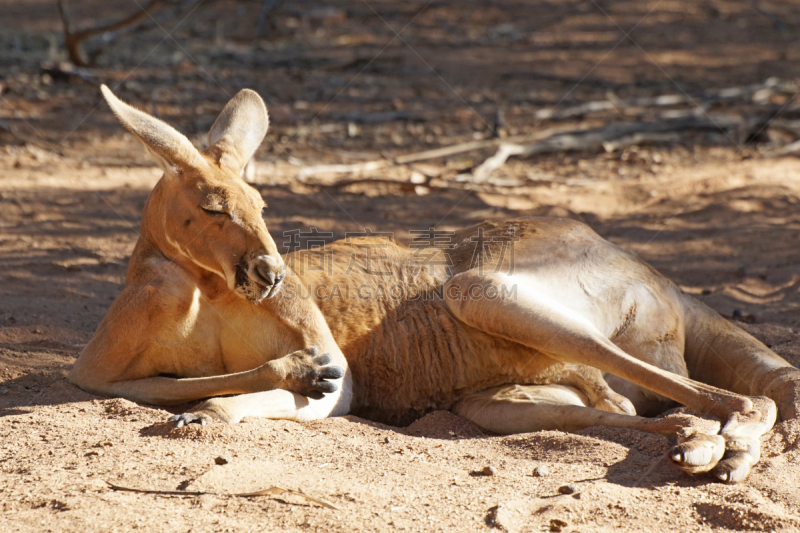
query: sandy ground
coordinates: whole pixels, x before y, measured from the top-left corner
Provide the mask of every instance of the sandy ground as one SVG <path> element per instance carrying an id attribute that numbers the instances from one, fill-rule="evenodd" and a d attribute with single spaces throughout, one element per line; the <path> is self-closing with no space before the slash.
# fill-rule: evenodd
<path id="1" fill-rule="evenodd" d="M 2 259 L 2 310 L 0 316 L 0 429 L 2 530 L 104 531 L 140 528 L 165 531 L 246 530 L 475 530 L 491 527 L 528 531 L 563 527 L 563 531 L 643 530 L 692 531 L 710 527 L 740 530 L 798 528 L 798 421 L 783 422 L 766 438 L 763 459 L 744 486 L 723 486 L 701 477 L 694 480 L 674 469 L 664 455 L 671 445 L 666 438 L 624 430 L 592 429 L 575 436 L 554 431 L 508 437 L 490 436 L 449 413 L 435 412 L 407 428 L 392 428 L 349 417 L 306 424 L 248 419 L 236 426 L 171 428 L 164 422 L 169 412 L 117 399 L 98 399 L 67 384 L 64 374 L 122 284 L 127 256 L 135 240 L 138 209 L 157 176 L 153 169 L 81 168 L 81 183 L 70 183 L 66 161 L 29 174 L 28 160 L 23 153 L 5 159 Z M 638 252 L 693 293 L 730 317 L 735 309 L 754 323 L 742 325 L 796 364 L 800 361 L 800 336 L 797 332 L 797 199 L 800 195 L 800 161 L 729 160 L 725 152 L 686 162 L 634 186 L 609 178 L 596 187 L 568 187 L 503 196 L 472 193 L 366 197 L 349 193 L 318 194 L 292 190 L 290 182 L 261 187 L 273 207 L 269 227 L 278 235 L 301 224 L 344 231 L 355 224 L 339 214 L 344 208 L 361 222 L 399 231 L 448 215 L 443 227 L 463 225 L 476 218 L 496 218 L 557 210 L 550 202 L 577 210 L 602 234 Z M 292 495 L 250 498 L 217 495 L 259 490 L 273 486 L 299 490 L 333 503 L 339 510 L 329 510 Z M 212 495 L 174 496 L 113 492 L 108 482 L 131 487 L 216 492 Z M 532 202 L 545 193 L 549 203 L 526 209 L 506 208 L 503 203 Z M 578 494 L 558 495 L 559 486 L 576 483 Z M 496 468 L 495 477 L 477 475 L 486 465 Z M 533 477 L 534 467 L 548 466 L 548 476 Z M 230 462 L 216 465 L 219 455 Z M 629 198 L 647 198 L 638 205 Z"/>
<path id="2" fill-rule="evenodd" d="M 394 168 L 372 176 L 398 182 L 333 188 L 304 186 L 295 179 L 299 166 L 320 163 L 351 163 L 388 153 L 397 154 L 488 136 L 494 113 L 503 105 L 510 135 L 546 127 L 531 118 L 535 111 L 600 98 L 609 90 L 636 96 L 701 90 L 798 77 L 800 48 L 790 37 L 800 22 L 794 3 L 776 6 L 783 26 L 747 11 L 749 2 L 602 2 L 604 8 L 627 29 L 642 19 L 644 28 L 631 34 L 646 52 L 627 42 L 614 47 L 623 34 L 603 13 L 582 3 L 489 3 L 477 6 L 373 4 L 384 20 L 398 30 L 412 20 L 402 43 L 366 3 L 287 6 L 271 23 L 270 35 L 252 52 L 252 21 L 259 3 L 218 2 L 189 16 L 176 38 L 144 57 L 163 37 L 156 28 L 120 41 L 98 61 L 103 68 L 92 81 L 47 79 L 39 68 L 59 27 L 51 3 L 11 1 L 0 7 L 1 70 L 0 144 L 0 531 L 480 531 L 797 531 L 800 527 L 800 420 L 781 422 L 765 437 L 761 462 L 743 485 L 729 486 L 679 473 L 666 458 L 669 439 L 632 431 L 593 428 L 574 435 L 552 431 L 505 437 L 490 435 L 450 413 L 434 412 L 406 428 L 388 427 L 350 416 L 304 424 L 250 418 L 237 425 L 171 428 L 167 410 L 88 395 L 69 384 L 64 376 L 121 288 L 145 198 L 160 175 L 131 135 L 124 133 L 100 101 L 96 82 L 121 83 L 120 95 L 168 119 L 199 142 L 228 96 L 243 86 L 255 87 L 267 99 L 274 122 L 252 180 L 270 204 L 268 226 L 279 244 L 285 231 L 315 226 L 338 237 L 365 227 L 395 232 L 402 241 L 413 229 L 461 227 L 485 219 L 548 215 L 580 217 L 607 238 L 636 252 L 689 292 L 739 324 L 796 365 L 800 364 L 800 159 L 764 157 L 760 148 L 774 137 L 750 143 L 708 134 L 665 145 L 596 154 L 563 154 L 511 161 L 497 175 L 520 185 L 471 191 L 450 178 L 489 153 Z M 354 124 L 347 112 L 411 112 L 414 120 Z M 441 185 L 420 196 L 407 184 L 412 169 L 440 179 Z M 254 497 L 232 496 L 275 486 L 302 492 L 333 504 L 332 510 L 291 492 Z M 108 485 L 207 493 L 200 495 L 147 494 L 112 490 Z M 109 2 L 96 2 L 98 15 L 113 16 Z M 11 19 L 25 21 L 29 31 L 15 33 Z M 559 494 L 565 484 L 577 485 L 575 494 Z"/>

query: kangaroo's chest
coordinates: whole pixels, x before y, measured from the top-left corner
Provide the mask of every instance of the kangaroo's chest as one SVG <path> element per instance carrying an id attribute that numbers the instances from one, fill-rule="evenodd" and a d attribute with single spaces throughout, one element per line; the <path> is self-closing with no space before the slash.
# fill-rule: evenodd
<path id="1" fill-rule="evenodd" d="M 157 330 L 144 348 L 145 356 L 140 360 L 157 362 L 158 368 L 144 369 L 140 372 L 147 375 L 166 374 L 182 377 L 199 377 L 246 371 L 257 367 L 268 361 L 287 354 L 302 347 L 297 335 L 279 320 L 250 303 L 237 299 L 229 301 L 210 301 L 202 297 L 198 290 L 194 298 L 164 314 Z"/>
<path id="2" fill-rule="evenodd" d="M 217 356 L 223 365 L 226 373 L 241 372 L 255 368 L 270 360 L 286 355 L 303 347 L 302 342 L 298 335 L 273 316 L 253 306 L 249 309 L 240 305 L 226 311 L 220 318 L 218 325 L 219 348 Z"/>

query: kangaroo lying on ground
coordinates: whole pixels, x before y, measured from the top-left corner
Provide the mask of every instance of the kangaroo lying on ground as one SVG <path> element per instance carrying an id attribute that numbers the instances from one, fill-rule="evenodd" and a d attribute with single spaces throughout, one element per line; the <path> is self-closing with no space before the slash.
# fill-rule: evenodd
<path id="1" fill-rule="evenodd" d="M 453 233 L 448 243 L 411 249 L 376 235 L 336 242 L 320 250 L 300 250 L 282 258 L 261 216 L 266 204 L 239 175 L 267 132 L 268 114 L 258 94 L 244 89 L 229 102 L 210 130 L 208 148 L 201 152 L 172 127 L 121 102 L 103 85 L 103 95 L 124 125 L 141 139 L 165 171 L 144 207 L 140 237 L 132 255 L 125 287 L 70 372 L 71 381 L 87 391 L 161 406 L 208 399 L 192 411 L 172 418 L 180 425 L 217 419 L 233 423 L 248 415 L 305 421 L 350 413 L 389 423 L 405 423 L 431 409 L 448 409 L 493 432 L 504 434 L 549 429 L 575 430 L 600 424 L 678 436 L 670 458 L 688 473 L 709 472 L 727 482 L 743 481 L 759 458 L 760 438 L 777 420 L 800 415 L 800 370 L 681 290 L 633 255 L 602 239 L 585 225 L 572 220 L 543 218 L 484 224 Z M 687 406 L 708 419 L 679 413 L 656 419 L 636 415 L 662 412 L 672 401 Z"/>

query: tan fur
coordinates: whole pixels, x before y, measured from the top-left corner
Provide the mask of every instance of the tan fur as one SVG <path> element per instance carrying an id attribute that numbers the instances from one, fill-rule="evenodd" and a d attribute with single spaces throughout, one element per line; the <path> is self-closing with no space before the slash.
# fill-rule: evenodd
<path id="1" fill-rule="evenodd" d="M 431 409 L 450 409 L 494 432 L 509 433 L 556 428 L 572 430 L 599 424 L 679 435 L 671 459 L 690 474 L 711 471 L 722 480 L 741 482 L 758 459 L 759 439 L 776 421 L 775 399 L 782 417 L 796 417 L 800 408 L 800 372 L 757 341 L 681 291 L 646 264 L 574 221 L 546 218 L 483 224 L 455 233 L 452 247 L 412 250 L 379 237 L 336 242 L 322 250 L 300 251 L 281 258 L 261 216 L 264 200 L 238 176 L 267 131 L 267 111 L 257 93 L 243 90 L 226 106 L 209 135 L 210 147 L 200 153 L 174 129 L 117 100 L 105 86 L 102 91 L 118 118 L 147 145 L 165 170 L 144 208 L 141 236 L 132 256 L 126 286 L 74 366 L 69 379 L 86 390 L 153 404 L 172 404 L 210 398 L 191 412 L 176 417 L 178 424 L 219 419 L 233 423 L 248 415 L 305 420 L 351 413 L 390 423 L 403 424 Z M 652 420 L 635 414 L 662 410 L 674 401 L 724 424 L 684 415 Z M 419 259 L 436 256 L 450 261 L 425 263 Z"/>

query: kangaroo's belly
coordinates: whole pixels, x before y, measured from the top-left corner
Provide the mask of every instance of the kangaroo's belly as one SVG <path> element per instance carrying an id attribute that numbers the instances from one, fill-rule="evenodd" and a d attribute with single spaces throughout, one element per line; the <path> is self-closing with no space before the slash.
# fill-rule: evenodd
<path id="1" fill-rule="evenodd" d="M 544 384 L 563 364 L 533 348 L 485 332 L 462 323 L 453 316 L 444 301 L 412 301 L 388 310 L 359 338 L 340 343 L 353 371 L 355 391 L 353 413 L 375 420 L 399 424 L 413 420 L 431 409 L 448 409 L 460 396 L 504 384 Z M 593 322 L 598 330 L 634 357 L 677 374 L 686 375 L 683 353 L 683 328 L 680 310 L 674 297 L 666 288 L 636 280 L 627 280 L 617 286 L 582 283 L 580 279 L 573 284 L 563 277 L 558 280 L 539 279 L 536 284 L 520 275 L 516 281 L 537 286 L 555 301 Z"/>
<path id="2" fill-rule="evenodd" d="M 406 302 L 389 311 L 381 321 L 359 339 L 340 344 L 349 363 L 354 378 L 354 403 L 351 412 L 363 417 L 392 424 L 404 425 L 433 409 L 447 409 L 462 395 L 507 383 L 532 383 L 556 362 L 520 344 L 493 336 L 460 322 L 450 313 L 445 302 Z"/>

